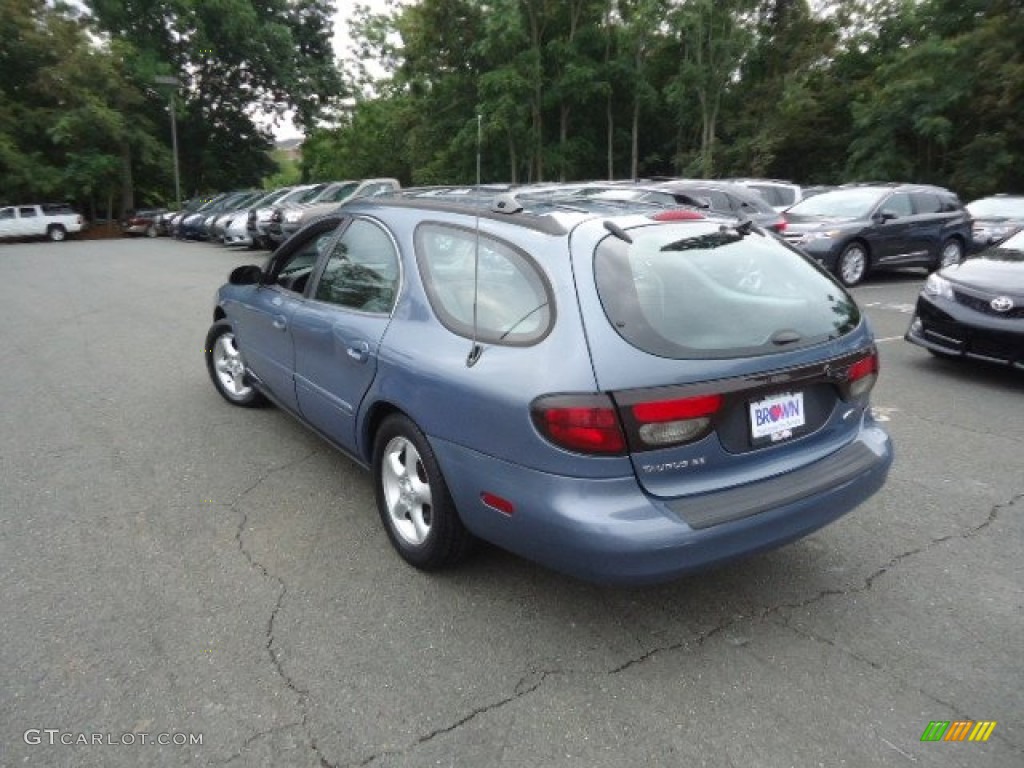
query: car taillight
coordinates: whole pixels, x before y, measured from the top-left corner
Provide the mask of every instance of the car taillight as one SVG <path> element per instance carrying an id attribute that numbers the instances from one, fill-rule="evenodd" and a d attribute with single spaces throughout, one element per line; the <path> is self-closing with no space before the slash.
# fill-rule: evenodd
<path id="1" fill-rule="evenodd" d="M 723 398 L 718 393 L 684 398 L 650 401 L 635 403 L 627 407 L 637 436 L 641 444 L 637 448 L 658 448 L 690 442 L 707 434 L 710 429 L 713 416 L 721 409 Z"/>
<path id="2" fill-rule="evenodd" d="M 702 220 L 706 217 L 699 212 L 688 209 L 673 209 L 658 212 L 649 217 L 655 221 L 664 222 Z"/>
<path id="3" fill-rule="evenodd" d="M 579 453 L 603 455 L 623 455 L 626 450 L 626 442 L 615 407 L 608 396 L 599 394 L 580 394 L 576 395 L 554 395 L 538 398 L 531 407 L 531 415 L 536 427 L 545 438 L 557 446 Z"/>
<path id="4" fill-rule="evenodd" d="M 780 234 L 786 230 L 788 222 L 784 218 L 771 225 L 771 229 Z"/>
<path id="5" fill-rule="evenodd" d="M 876 383 L 879 369 L 879 362 L 877 350 L 872 350 L 870 354 L 852 364 L 847 371 L 846 389 L 849 399 L 858 399 L 866 397 Z"/>

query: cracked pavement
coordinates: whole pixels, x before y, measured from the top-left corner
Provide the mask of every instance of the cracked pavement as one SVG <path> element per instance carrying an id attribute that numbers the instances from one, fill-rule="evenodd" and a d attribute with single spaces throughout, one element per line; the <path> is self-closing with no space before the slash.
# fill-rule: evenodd
<path id="1" fill-rule="evenodd" d="M 215 288 L 233 266 L 261 258 L 198 244 L 126 241 L 10 245 L 0 248 L 0 294 L 5 333 L 0 340 L 0 502 L 3 620 L 0 635 L 0 766 L 267 766 L 282 767 L 501 766 L 1007 766 L 1024 764 L 1021 645 L 1024 611 L 1021 520 L 1024 507 L 1022 376 L 937 360 L 899 341 L 881 344 L 882 377 L 873 400 L 886 416 L 898 454 L 889 484 L 875 499 L 831 526 L 787 548 L 665 586 L 613 590 L 579 583 L 488 547 L 457 572 L 429 575 L 415 572 L 393 555 L 378 521 L 367 474 L 276 409 L 232 410 L 206 380 L 201 353 Z M 922 278 L 914 275 L 878 279 L 855 291 L 881 339 L 901 335 L 909 317 L 885 307 L 911 304 Z M 28 745 L 22 735 L 30 727 L 74 733 L 202 733 L 202 745 Z M 929 720 L 998 720 L 986 744 L 920 743 Z"/>

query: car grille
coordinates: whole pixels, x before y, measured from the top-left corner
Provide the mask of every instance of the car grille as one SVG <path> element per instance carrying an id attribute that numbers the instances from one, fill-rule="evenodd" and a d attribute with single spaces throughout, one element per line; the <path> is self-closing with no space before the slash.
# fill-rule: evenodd
<path id="1" fill-rule="evenodd" d="M 954 297 L 957 303 L 976 311 L 991 316 L 1012 319 L 1017 319 L 1024 318 L 1024 306 L 1020 301 L 1015 301 L 1015 307 L 1006 312 L 999 312 L 993 309 L 990 302 L 995 296 L 983 297 L 985 296 L 972 295 L 960 290 L 954 290 Z"/>

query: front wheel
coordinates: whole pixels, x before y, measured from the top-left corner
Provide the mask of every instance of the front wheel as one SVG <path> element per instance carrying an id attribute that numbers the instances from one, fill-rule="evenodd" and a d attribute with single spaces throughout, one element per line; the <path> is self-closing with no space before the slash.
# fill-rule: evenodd
<path id="1" fill-rule="evenodd" d="M 836 273 L 842 283 L 849 288 L 862 282 L 869 269 L 869 258 L 865 247 L 859 243 L 851 243 L 840 254 L 836 267 Z"/>
<path id="2" fill-rule="evenodd" d="M 957 238 L 951 238 L 944 243 L 940 252 L 940 257 L 936 268 L 940 269 L 958 264 L 963 260 L 963 247 Z"/>
<path id="3" fill-rule="evenodd" d="M 455 565 L 466 557 L 472 548 L 473 538 L 460 519 L 436 458 L 425 436 L 415 424 L 402 414 L 391 414 L 381 424 L 374 441 L 373 472 L 378 510 L 391 543 L 403 559 L 415 567 L 424 570 L 436 570 Z"/>
<path id="4" fill-rule="evenodd" d="M 47 236 L 50 241 L 57 242 L 65 240 L 66 236 L 66 231 L 64 227 L 60 225 L 55 224 L 49 226 L 47 230 Z"/>
<path id="5" fill-rule="evenodd" d="M 254 407 L 266 403 L 265 399 L 246 379 L 246 368 L 232 328 L 228 322 L 222 320 L 217 322 L 211 327 L 206 340 L 205 355 L 208 371 L 217 391 L 231 404 L 243 407 Z"/>

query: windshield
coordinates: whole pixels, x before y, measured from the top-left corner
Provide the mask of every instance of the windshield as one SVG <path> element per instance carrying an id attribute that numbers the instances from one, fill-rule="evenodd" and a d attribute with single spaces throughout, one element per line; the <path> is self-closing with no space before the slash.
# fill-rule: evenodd
<path id="1" fill-rule="evenodd" d="M 973 217 L 991 217 L 1024 218 L 1024 198 L 985 198 L 971 202 L 966 207 Z"/>
<path id="2" fill-rule="evenodd" d="M 807 346 L 844 335 L 857 326 L 861 316 L 852 298 L 833 280 L 804 257 L 769 234 L 703 222 L 659 224 L 629 230 L 630 244 L 618 237 L 606 237 L 595 251 L 595 275 L 600 298 L 609 322 L 628 343 L 651 354 L 676 359 L 758 355 Z"/>
<path id="3" fill-rule="evenodd" d="M 840 218 L 865 218 L 884 194 L 879 190 L 870 188 L 861 189 L 845 189 L 826 192 L 804 200 L 789 208 L 787 212 L 792 214 Z"/>
<path id="4" fill-rule="evenodd" d="M 1024 229 L 1008 238 L 997 246 L 993 250 L 998 251 L 1001 258 L 1005 260 L 1012 261 L 1024 260 Z"/>

